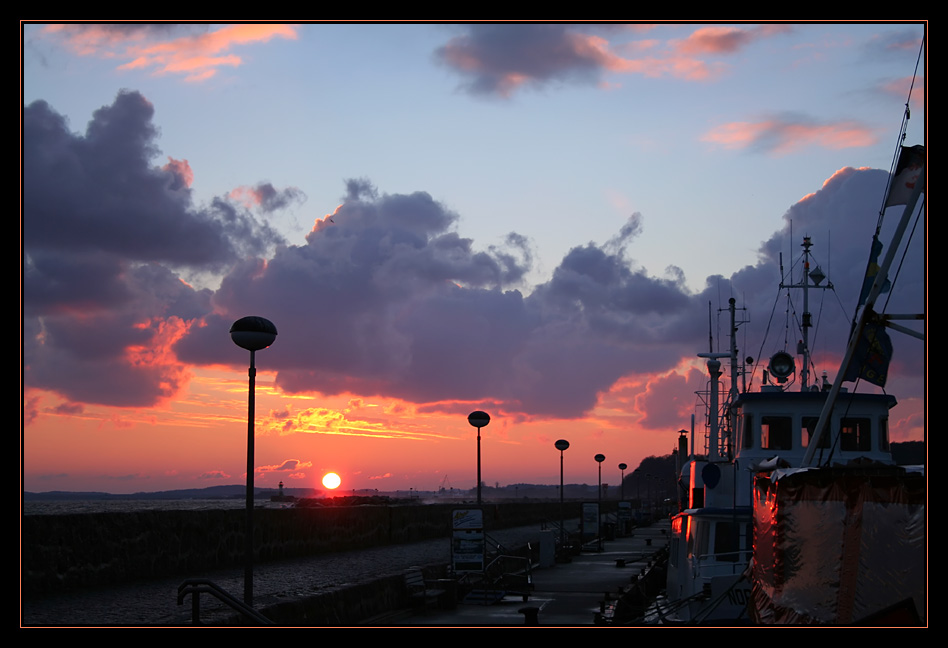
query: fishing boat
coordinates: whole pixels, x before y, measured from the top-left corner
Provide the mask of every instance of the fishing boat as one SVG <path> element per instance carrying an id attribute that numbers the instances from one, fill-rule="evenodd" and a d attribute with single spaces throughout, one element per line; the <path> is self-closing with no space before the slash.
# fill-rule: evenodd
<path id="1" fill-rule="evenodd" d="M 802 336 L 796 348 L 799 359 L 784 349 L 770 357 L 759 391 L 747 390 L 744 376 L 753 359 L 740 363 L 735 339 L 739 324 L 735 299 L 728 300 L 730 347 L 726 352 L 697 354 L 708 362 L 709 387 L 704 398 L 706 431 L 703 447 L 695 448 L 693 422 L 689 454 L 687 433 L 683 431 L 679 440 L 681 512 L 673 516 L 666 590 L 657 607 L 662 624 L 723 624 L 777 622 L 781 615 L 774 611 L 789 600 L 784 578 L 796 567 L 799 546 L 779 542 L 788 538 L 786 518 L 773 507 L 767 535 L 754 524 L 760 498 L 774 503 L 773 478 L 792 467 L 798 468 L 813 460 L 849 466 L 893 466 L 888 434 L 889 414 L 897 401 L 893 395 L 852 393 L 829 383 L 825 373 L 819 382 L 811 381 L 808 292 L 831 287 L 819 267 L 811 265 L 811 238 L 804 237 L 800 281 L 781 283 L 781 288 L 803 290 Z M 729 363 L 729 389 L 723 389 L 722 359 Z M 818 535 L 821 529 L 809 528 L 793 542 L 807 544 L 807 534 Z M 821 417 L 830 398 L 835 402 L 821 428 Z M 817 438 L 817 430 L 825 428 L 835 433 Z M 801 507 L 794 525 L 805 519 L 806 511 Z M 801 618 L 787 613 L 782 617 L 794 623 Z M 769 587 L 755 577 L 770 575 Z M 769 555 L 758 554 L 769 541 Z M 792 580 L 805 590 L 806 584 Z"/>

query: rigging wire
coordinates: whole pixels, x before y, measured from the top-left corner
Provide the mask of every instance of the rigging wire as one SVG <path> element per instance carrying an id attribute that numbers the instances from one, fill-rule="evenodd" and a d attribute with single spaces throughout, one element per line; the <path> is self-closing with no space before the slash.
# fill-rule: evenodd
<path id="1" fill-rule="evenodd" d="M 774 301 L 768 322 L 763 335 L 761 339 L 761 343 L 758 351 L 755 357 L 759 360 L 753 366 L 751 373 L 751 383 L 754 380 L 758 366 L 763 361 L 764 347 L 769 338 L 769 334 L 773 324 L 777 306 L 780 301 L 781 291 L 782 290 L 778 289 L 777 295 Z M 783 282 L 784 277 L 781 277 L 781 282 Z M 792 267 L 791 269 L 791 278 L 792 276 Z"/>
<path id="2" fill-rule="evenodd" d="M 816 342 L 819 338 L 819 330 L 822 319 L 822 315 L 826 299 L 826 294 L 827 290 L 822 290 L 816 321 L 813 332 L 813 343 L 808 350 L 809 368 L 813 376 L 813 380 L 810 384 L 814 384 L 818 380 L 817 373 L 817 369 L 813 358 L 816 347 Z M 836 290 L 831 291 L 835 293 Z"/>
<path id="3" fill-rule="evenodd" d="M 891 186 L 895 176 L 895 171 L 897 166 L 901 148 L 906 136 L 907 126 L 910 116 L 910 106 L 911 96 L 917 77 L 922 55 L 924 51 L 926 38 L 923 35 L 920 46 L 915 68 L 910 82 L 898 138 L 890 165 L 890 174 L 882 198 L 882 202 L 877 219 L 876 234 L 879 234 L 885 210 L 885 201 L 890 192 Z"/>

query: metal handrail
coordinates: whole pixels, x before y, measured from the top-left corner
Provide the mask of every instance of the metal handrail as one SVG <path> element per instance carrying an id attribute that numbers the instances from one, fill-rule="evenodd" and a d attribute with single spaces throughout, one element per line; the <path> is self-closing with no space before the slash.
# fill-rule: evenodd
<path id="1" fill-rule="evenodd" d="M 501 561 L 505 561 L 509 560 L 514 562 L 521 561 L 526 562 L 526 567 L 522 571 L 528 574 L 530 574 L 532 570 L 532 563 L 530 559 L 525 557 L 505 554 L 501 554 L 494 558 L 484 569 L 485 573 L 489 572 L 493 566 Z M 502 575 L 515 572 L 504 569 L 501 574 Z"/>
<path id="2" fill-rule="evenodd" d="M 192 599 L 192 623 L 200 626 L 200 593 L 210 594 L 236 611 L 254 620 L 262 625 L 276 625 L 272 621 L 250 606 L 228 593 L 210 580 L 202 578 L 186 579 L 178 588 L 177 604 L 182 605 L 186 596 L 191 593 Z"/>

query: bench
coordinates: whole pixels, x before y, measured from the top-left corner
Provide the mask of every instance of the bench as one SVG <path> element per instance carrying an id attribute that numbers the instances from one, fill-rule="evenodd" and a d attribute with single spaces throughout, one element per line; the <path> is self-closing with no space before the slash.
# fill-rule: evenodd
<path id="1" fill-rule="evenodd" d="M 444 589 L 431 588 L 425 579 L 421 569 L 413 569 L 405 573 L 405 583 L 406 589 L 414 607 L 426 609 L 432 604 L 438 606 L 440 599 L 448 592 Z"/>

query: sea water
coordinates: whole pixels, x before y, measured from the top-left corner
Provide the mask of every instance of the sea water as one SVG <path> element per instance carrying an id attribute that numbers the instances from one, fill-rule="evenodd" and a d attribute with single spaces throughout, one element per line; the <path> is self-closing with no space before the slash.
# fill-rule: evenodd
<path id="1" fill-rule="evenodd" d="M 176 511 L 221 510 L 244 509 L 247 500 L 238 498 L 220 498 L 218 499 L 177 499 L 159 500 L 155 499 L 75 500 L 27 500 L 22 503 L 22 511 L 24 515 L 53 515 L 110 512 L 114 513 L 157 510 Z M 255 508 L 287 508 L 290 504 L 257 499 L 254 504 Z"/>

